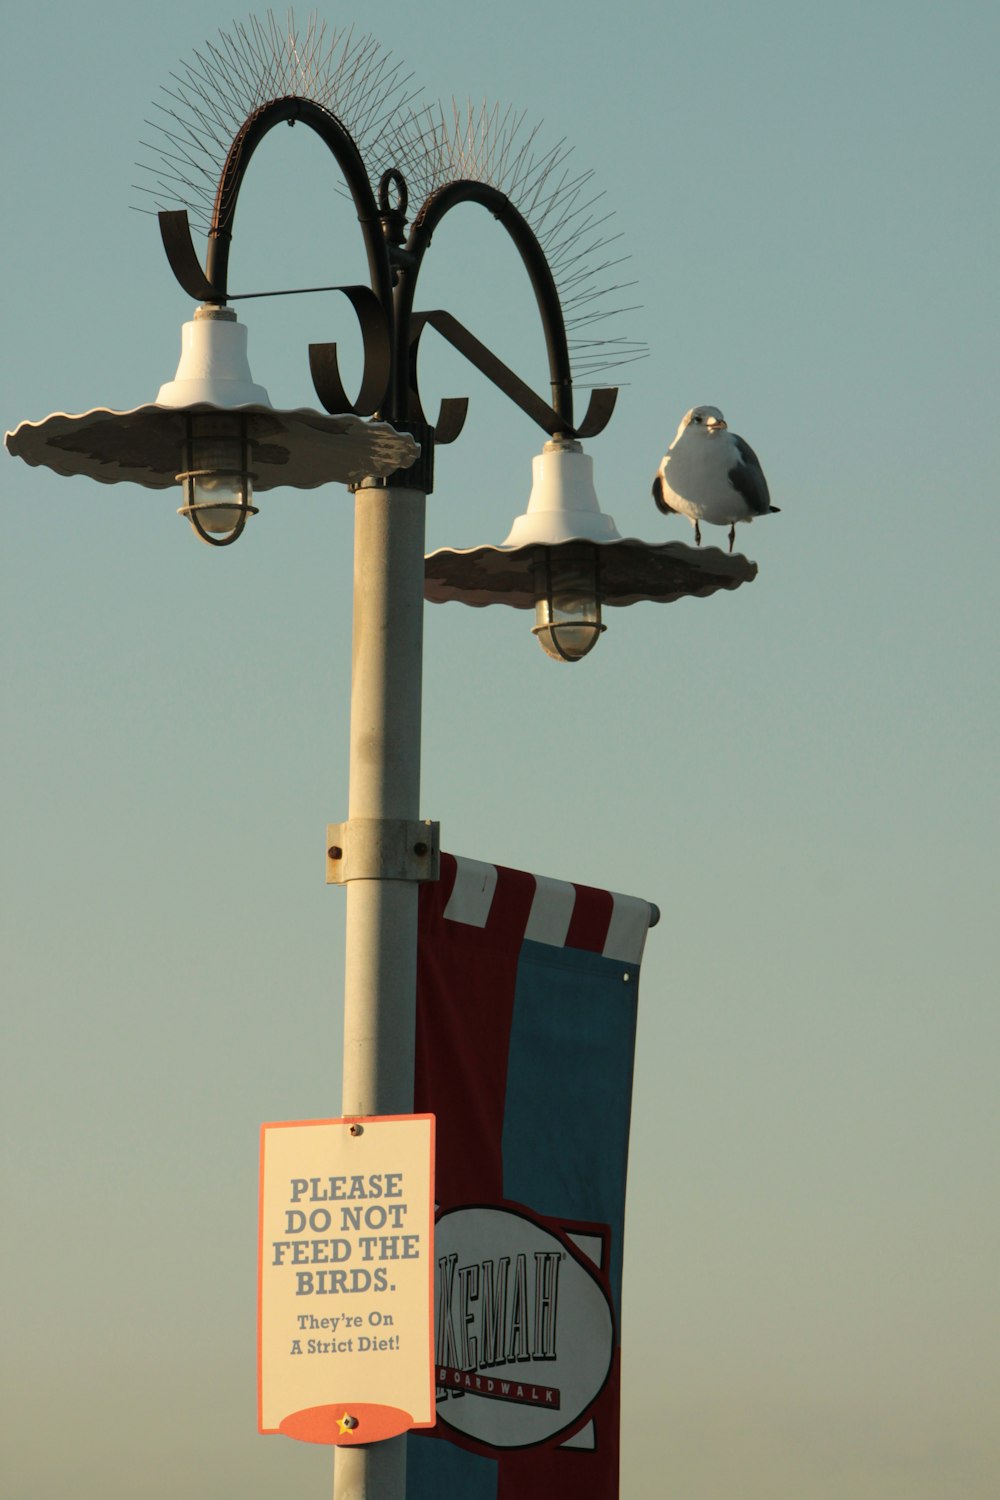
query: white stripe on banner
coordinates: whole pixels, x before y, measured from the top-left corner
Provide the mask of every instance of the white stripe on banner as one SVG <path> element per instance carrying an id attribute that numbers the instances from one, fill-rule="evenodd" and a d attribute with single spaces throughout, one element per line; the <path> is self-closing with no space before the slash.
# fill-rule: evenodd
<path id="1" fill-rule="evenodd" d="M 613 911 L 603 951 L 604 956 L 619 961 L 638 965 L 641 961 L 650 919 L 650 903 L 638 898 L 624 896 L 613 893 Z"/>
<path id="2" fill-rule="evenodd" d="M 454 887 L 444 912 L 444 918 L 480 928 L 485 927 L 491 908 L 498 877 L 496 866 L 461 857 L 456 857 L 457 872 Z"/>
<path id="3" fill-rule="evenodd" d="M 544 877 L 535 876 L 536 889 L 524 938 L 558 947 L 564 946 L 576 900 L 576 891 L 572 884 Z"/>

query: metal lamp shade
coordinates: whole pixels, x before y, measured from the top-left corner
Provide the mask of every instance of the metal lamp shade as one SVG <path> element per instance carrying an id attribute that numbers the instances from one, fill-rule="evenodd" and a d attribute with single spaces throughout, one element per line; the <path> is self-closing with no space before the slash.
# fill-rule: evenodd
<path id="1" fill-rule="evenodd" d="M 636 538 L 623 538 L 598 545 L 599 587 L 602 606 L 626 606 L 645 601 L 668 603 L 688 596 L 706 597 L 721 589 L 733 590 L 757 577 L 757 565 L 739 554 L 730 555 L 716 547 L 693 548 L 681 542 L 650 543 Z M 499 603 L 523 610 L 536 608 L 535 565 L 544 549 L 531 544 L 515 549 L 492 545 L 463 549 L 438 549 L 425 557 L 425 599 L 432 603 L 460 602 L 475 608 Z"/>

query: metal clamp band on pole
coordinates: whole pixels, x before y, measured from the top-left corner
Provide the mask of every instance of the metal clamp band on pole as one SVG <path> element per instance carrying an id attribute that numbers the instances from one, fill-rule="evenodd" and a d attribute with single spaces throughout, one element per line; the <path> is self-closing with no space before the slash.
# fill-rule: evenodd
<path id="1" fill-rule="evenodd" d="M 368 818 L 355 818 L 344 823 L 327 826 L 327 884 L 343 884 L 356 880 L 394 880 L 426 882 L 438 880 L 440 872 L 439 822 Z"/>

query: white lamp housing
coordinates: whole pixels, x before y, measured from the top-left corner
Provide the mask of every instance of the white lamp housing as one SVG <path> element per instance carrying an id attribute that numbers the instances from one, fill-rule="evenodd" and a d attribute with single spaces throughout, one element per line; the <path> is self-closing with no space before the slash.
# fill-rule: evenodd
<path id="1" fill-rule="evenodd" d="M 532 463 L 533 484 L 526 513 L 515 520 L 503 547 L 516 548 L 526 545 L 558 546 L 569 541 L 588 541 L 598 544 L 621 540 L 613 518 L 601 512 L 593 481 L 593 461 L 583 450 L 580 442 L 555 440 L 546 443 L 542 453 L 534 457 Z"/>
<path id="2" fill-rule="evenodd" d="M 204 305 L 196 309 L 192 320 L 182 325 L 181 356 L 174 379 L 161 385 L 157 398 L 158 405 L 182 408 L 204 403 L 223 408 L 256 405 L 269 407 L 271 403 L 266 389 L 253 382 L 247 354 L 248 329 L 237 321 L 235 310 L 228 307 Z"/>

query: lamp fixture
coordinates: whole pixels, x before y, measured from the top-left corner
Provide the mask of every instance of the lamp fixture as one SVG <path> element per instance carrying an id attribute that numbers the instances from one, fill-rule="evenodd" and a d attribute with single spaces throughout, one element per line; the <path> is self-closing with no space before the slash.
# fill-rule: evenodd
<path id="1" fill-rule="evenodd" d="M 24 422 L 6 436 L 7 450 L 32 465 L 45 465 L 64 475 L 83 474 L 106 483 L 128 481 L 159 490 L 181 482 L 184 504 L 179 510 L 202 540 L 219 547 L 239 538 L 249 516 L 257 513 L 252 494 L 278 486 L 313 488 L 328 482 L 357 483 L 368 476 L 383 477 L 414 462 L 420 450 L 412 436 L 385 423 L 349 414 L 332 415 L 305 408 L 282 410 L 273 407 L 265 388 L 253 382 L 247 356 L 247 331 L 230 307 L 209 304 L 197 307 L 193 319 L 183 325 L 181 357 L 174 379 L 161 386 L 155 402 L 126 412 L 99 408 L 79 415 L 54 414 L 39 423 Z"/>
<path id="2" fill-rule="evenodd" d="M 436 604 L 455 600 L 477 608 L 496 603 L 536 611 L 533 633 L 552 660 L 577 662 L 591 651 L 606 627 L 602 619 L 603 607 L 628 605 L 642 600 L 669 602 L 690 595 L 705 597 L 720 589 L 734 589 L 756 577 L 757 566 L 741 555 L 730 556 L 713 547 L 694 549 L 681 542 L 651 543 L 621 536 L 612 517 L 601 511 L 594 487 L 592 461 L 577 440 L 554 439 L 533 460 L 533 485 L 526 512 L 516 519 L 504 543 L 464 549 L 438 549 L 425 558 L 425 599 Z"/>

